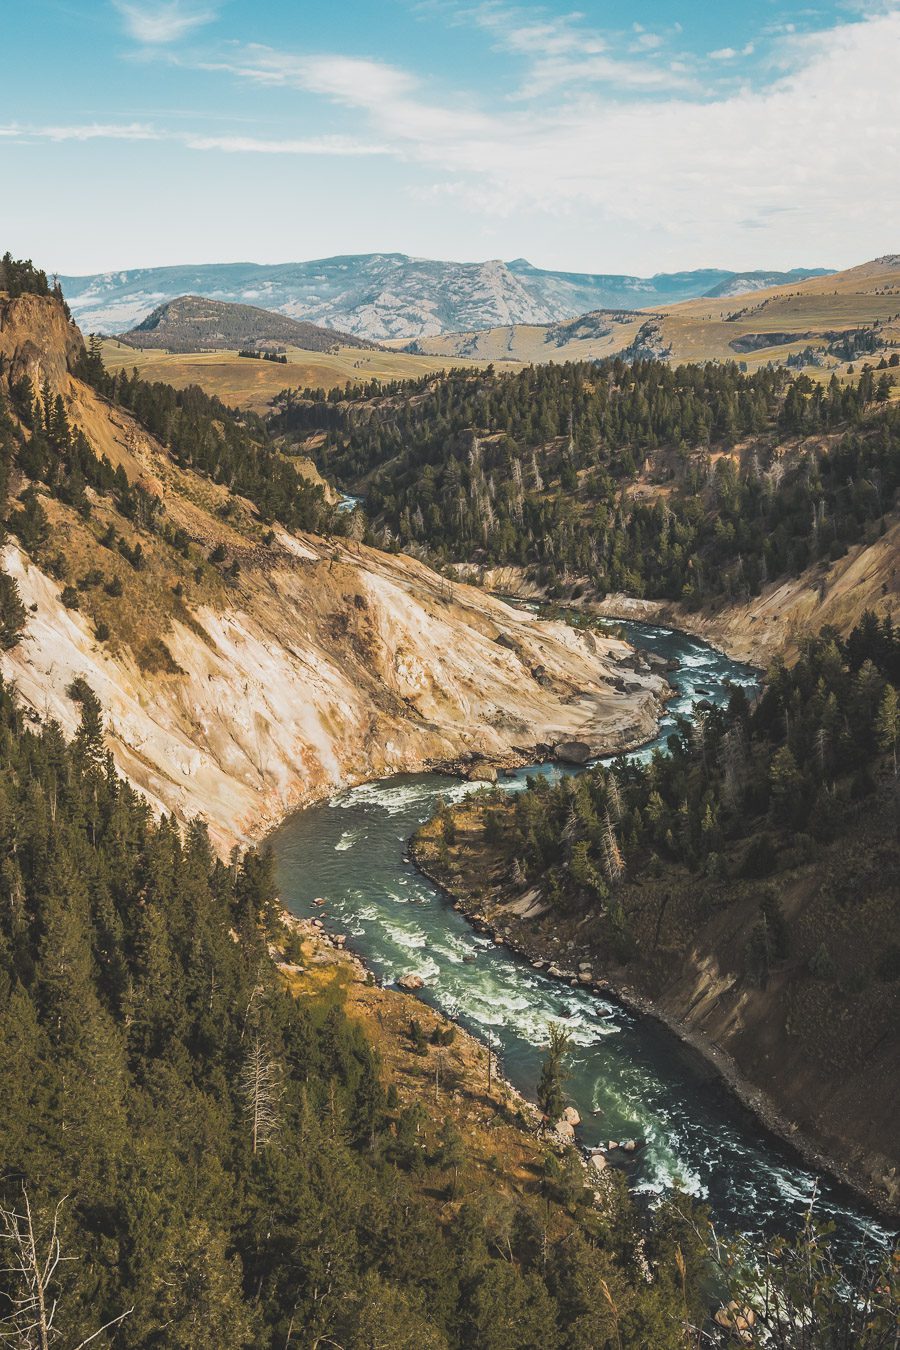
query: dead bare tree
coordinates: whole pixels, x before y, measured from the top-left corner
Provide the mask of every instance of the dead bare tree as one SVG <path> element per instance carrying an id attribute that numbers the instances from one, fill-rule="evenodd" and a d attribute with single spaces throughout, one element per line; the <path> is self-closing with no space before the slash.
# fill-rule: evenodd
<path id="1" fill-rule="evenodd" d="M 239 1080 L 239 1089 L 244 1101 L 245 1115 L 251 1130 L 252 1148 L 254 1155 L 274 1138 L 280 1126 L 279 1103 L 283 1094 L 279 1066 L 270 1053 L 261 1035 L 257 1031 L 251 1039 Z"/>
<path id="2" fill-rule="evenodd" d="M 0 1319 L 0 1344 L 22 1350 L 49 1350 L 61 1340 L 64 1334 L 56 1322 L 59 1309 L 58 1274 L 60 1266 L 77 1258 L 63 1255 L 59 1231 L 60 1215 L 67 1196 L 58 1202 L 49 1221 L 42 1223 L 32 1210 L 27 1188 L 23 1185 L 19 1207 L 10 1207 L 0 1202 L 0 1240 L 7 1264 L 0 1266 L 0 1276 L 6 1277 L 8 1288 L 0 1292 L 0 1297 L 10 1308 Z M 82 1350 L 106 1331 L 119 1324 L 133 1312 L 132 1307 L 112 1319 L 73 1346 L 71 1350 Z"/>

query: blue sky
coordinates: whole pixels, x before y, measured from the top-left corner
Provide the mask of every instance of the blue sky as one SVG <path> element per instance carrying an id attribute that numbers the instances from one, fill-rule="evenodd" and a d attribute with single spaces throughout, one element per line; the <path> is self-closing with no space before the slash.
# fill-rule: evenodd
<path id="1" fill-rule="evenodd" d="M 277 261 L 378 250 L 460 259 L 525 256 L 538 265 L 569 270 L 647 273 L 699 266 L 847 265 L 900 248 L 900 0 L 790 5 L 779 0 L 571 5 L 478 0 L 354 0 L 331 6 L 279 0 L 30 0 L 5 7 L 3 73 L 0 85 L 0 163 L 6 188 L 0 208 L 0 244 L 62 272 L 234 259 Z"/>

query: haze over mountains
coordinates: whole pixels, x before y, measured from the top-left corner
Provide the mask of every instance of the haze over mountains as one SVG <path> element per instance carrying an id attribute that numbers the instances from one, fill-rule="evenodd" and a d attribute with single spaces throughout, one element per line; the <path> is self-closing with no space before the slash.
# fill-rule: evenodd
<path id="1" fill-rule="evenodd" d="M 132 328 L 160 305 L 186 294 L 248 304 L 372 340 L 427 337 L 506 325 L 557 323 L 596 309 L 651 308 L 708 295 L 733 295 L 828 273 L 826 269 L 796 269 L 790 272 L 734 272 L 718 269 L 658 274 L 650 278 L 543 271 L 524 260 L 463 263 L 414 258 L 398 253 L 374 253 L 272 265 L 236 263 L 134 269 L 60 278 L 73 313 L 84 330 L 118 334 Z"/>

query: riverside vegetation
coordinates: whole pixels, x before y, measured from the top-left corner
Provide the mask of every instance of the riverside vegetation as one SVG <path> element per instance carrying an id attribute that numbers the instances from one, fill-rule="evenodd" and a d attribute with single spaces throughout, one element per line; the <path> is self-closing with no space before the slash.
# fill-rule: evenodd
<path id="1" fill-rule="evenodd" d="M 0 1240 L 0 1336 L 11 1346 L 254 1347 L 321 1346 L 648 1347 L 681 1347 L 726 1341 L 759 1280 L 753 1264 L 762 1260 L 775 1345 L 879 1348 L 893 1344 L 896 1310 L 889 1259 L 865 1268 L 849 1301 L 820 1236 L 811 1231 L 767 1253 L 716 1247 L 700 1214 L 677 1196 L 649 1217 L 639 1215 L 614 1179 L 599 1187 L 599 1205 L 574 1154 L 549 1152 L 531 1195 L 502 1206 L 490 1201 L 490 1183 L 464 1171 L 465 1142 L 449 1127 L 428 1126 L 423 1102 L 400 1108 L 373 1049 L 334 997 L 292 998 L 271 957 L 291 944 L 282 926 L 266 854 L 253 850 L 219 859 L 199 821 L 182 829 L 159 817 L 115 771 L 103 743 L 103 709 L 85 680 L 68 689 L 81 717 L 74 740 L 20 708 L 12 688 L 0 686 Z M 329 520 L 320 489 L 309 490 L 273 451 L 266 429 L 200 394 L 107 377 L 96 349 L 85 356 L 79 373 L 159 435 L 177 462 L 247 495 L 266 519 L 314 528 Z M 98 456 L 52 393 L 19 384 L 11 390 L 0 429 L 4 514 L 26 550 L 46 550 L 48 527 L 37 484 L 87 516 L 96 494 L 113 496 L 123 516 L 166 529 L 146 492 Z M 4 576 L 1 592 L 3 646 L 15 647 L 27 619 L 13 580 Z M 44 274 L 6 259 L 4 285 L 46 294 Z M 736 1316 L 715 1324 L 710 1312 L 730 1294 Z M 5 491 L 12 476 L 26 484 L 10 510 Z M 867 648 L 871 684 L 887 675 Z M 140 575 L 143 555 L 129 543 L 127 562 Z M 839 735 L 826 753 L 846 753 Z"/>
<path id="2" fill-rule="evenodd" d="M 773 1093 L 779 1104 L 890 1205 L 897 1202 L 896 1165 L 891 1142 L 896 1110 L 896 1028 L 900 1003 L 900 866 L 897 759 L 900 740 L 900 630 L 868 613 L 845 640 L 830 630 L 806 642 L 795 665 L 775 664 L 754 707 L 736 687 L 727 708 L 701 707 L 646 764 L 623 758 L 551 785 L 540 776 L 515 797 L 499 792 L 442 812 L 423 830 L 417 848 L 430 873 L 507 929 L 532 937 L 540 951 L 551 935 L 573 936 L 594 959 L 594 970 L 651 998 L 660 1008 L 730 1051 L 749 1080 Z M 516 920 L 516 903 L 527 894 L 545 910 L 539 920 Z"/>

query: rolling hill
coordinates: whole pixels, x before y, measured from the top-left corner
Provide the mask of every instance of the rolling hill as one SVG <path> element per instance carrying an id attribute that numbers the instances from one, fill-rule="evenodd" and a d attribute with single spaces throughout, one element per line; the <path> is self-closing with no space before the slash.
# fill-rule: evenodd
<path id="1" fill-rule="evenodd" d="M 60 278 L 74 315 L 84 330 L 118 333 L 132 328 L 158 306 L 187 293 L 217 300 L 246 303 L 373 340 L 426 337 L 513 324 L 551 325 L 596 309 L 662 307 L 726 286 L 733 293 L 766 284 L 790 284 L 812 274 L 803 269 L 788 273 L 744 273 L 715 269 L 657 275 L 651 278 L 544 271 L 523 260 L 463 263 L 414 258 L 398 253 L 373 253 L 273 265 L 238 263 L 134 269 Z"/>
<path id="2" fill-rule="evenodd" d="M 856 358 L 884 352 L 900 344 L 900 255 L 891 254 L 839 273 L 769 285 L 737 299 L 732 289 L 717 287 L 716 293 L 639 313 L 603 310 L 587 313 L 570 322 L 545 325 L 517 325 L 417 339 L 406 350 L 447 358 L 501 360 L 534 363 L 592 359 L 621 354 L 629 358 L 649 356 L 674 361 L 741 360 L 751 368 L 770 363 L 806 365 L 826 371 L 845 369 Z"/>
<path id="3" fill-rule="evenodd" d="M 256 306 L 220 301 L 194 295 L 185 295 L 160 305 L 138 325 L 118 337 L 120 342 L 139 348 L 162 348 L 171 352 L 186 353 L 239 348 L 260 349 L 269 344 L 288 345 L 308 351 L 333 351 L 340 347 L 371 349 L 373 344 L 352 335 L 294 319 Z"/>

